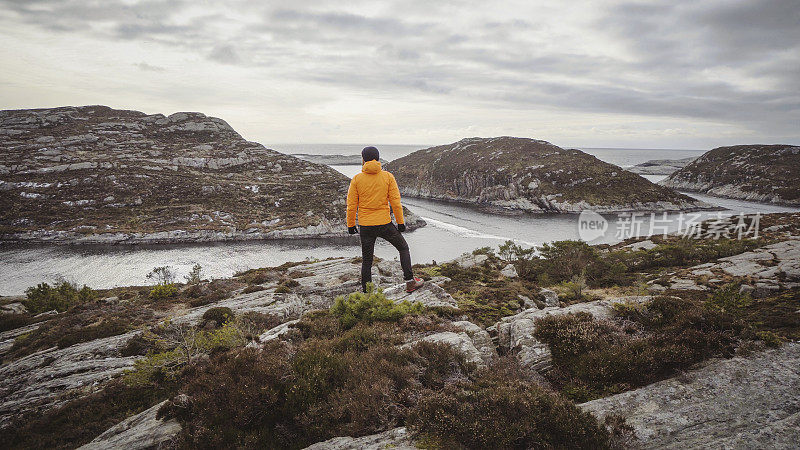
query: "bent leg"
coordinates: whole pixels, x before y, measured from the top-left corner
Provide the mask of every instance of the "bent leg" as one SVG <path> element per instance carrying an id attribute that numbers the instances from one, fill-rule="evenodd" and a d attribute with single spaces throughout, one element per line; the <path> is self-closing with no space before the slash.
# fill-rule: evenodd
<path id="1" fill-rule="evenodd" d="M 414 278 L 411 266 L 412 266 L 411 262 L 409 246 L 404 238 L 393 223 L 390 223 L 382 227 L 380 237 L 386 240 L 394 246 L 398 250 L 400 258 L 401 266 L 403 270 L 403 276 L 405 281 L 411 280 Z"/>
<path id="2" fill-rule="evenodd" d="M 362 251 L 361 283 L 363 292 L 366 292 L 366 284 L 372 281 L 371 272 L 373 261 L 374 247 L 377 236 L 373 227 L 361 226 L 359 229 Z"/>

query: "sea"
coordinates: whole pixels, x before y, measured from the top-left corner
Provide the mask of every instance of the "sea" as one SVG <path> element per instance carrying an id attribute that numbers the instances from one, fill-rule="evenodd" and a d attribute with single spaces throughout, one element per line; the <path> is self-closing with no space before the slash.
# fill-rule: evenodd
<path id="1" fill-rule="evenodd" d="M 133 245 L 69 246 L 0 244 L 0 295 L 20 295 L 28 287 L 44 282 L 65 280 L 95 288 L 150 284 L 146 276 L 154 267 L 169 266 L 181 278 L 196 264 L 200 264 L 206 278 L 228 277 L 239 271 L 261 267 L 276 266 L 286 262 L 320 259 L 331 257 L 353 257 L 361 255 L 357 237 L 349 237 L 343 229 L 342 240 L 264 241 L 169 245 Z M 426 220 L 428 226 L 405 234 L 414 263 L 443 262 L 480 247 L 496 247 L 509 239 L 528 247 L 559 240 L 587 237 L 579 229 L 579 216 L 574 214 L 530 214 L 504 215 L 493 214 L 470 206 L 430 200 L 403 198 L 404 204 Z M 678 231 L 689 220 L 701 220 L 721 215 L 730 215 L 779 212 L 800 212 L 800 208 L 788 207 L 689 194 L 720 209 L 691 214 L 644 215 L 637 217 L 602 215 L 607 231 L 591 243 L 616 242 L 627 237 Z M 702 155 L 705 150 L 662 149 L 580 148 L 606 162 L 626 167 L 653 159 L 678 159 Z M 283 153 L 336 154 L 357 155 L 364 146 L 373 144 L 276 144 L 267 146 Z M 377 145 L 383 159 L 392 160 L 429 146 L 425 145 Z M 384 259 L 397 259 L 397 252 L 388 244 L 380 240 L 374 253 Z M 360 166 L 332 166 L 349 177 L 360 171 Z M 665 176 L 654 175 L 645 177 L 656 183 Z"/>

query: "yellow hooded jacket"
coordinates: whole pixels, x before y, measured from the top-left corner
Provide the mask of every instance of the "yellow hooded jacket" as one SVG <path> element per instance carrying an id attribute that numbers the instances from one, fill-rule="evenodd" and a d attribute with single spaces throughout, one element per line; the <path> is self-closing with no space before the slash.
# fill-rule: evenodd
<path id="1" fill-rule="evenodd" d="M 404 219 L 400 194 L 396 180 L 392 174 L 382 170 L 380 161 L 372 160 L 363 164 L 361 173 L 356 174 L 352 179 L 348 190 L 346 215 L 347 227 L 356 226 L 356 213 L 358 213 L 358 224 L 363 226 L 384 225 L 391 222 L 390 207 L 398 224 L 404 224 Z"/>

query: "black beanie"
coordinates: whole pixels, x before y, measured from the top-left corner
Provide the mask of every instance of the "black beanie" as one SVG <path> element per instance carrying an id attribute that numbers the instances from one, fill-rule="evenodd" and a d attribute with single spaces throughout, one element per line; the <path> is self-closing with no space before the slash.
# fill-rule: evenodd
<path id="1" fill-rule="evenodd" d="M 366 147 L 362 150 L 362 158 L 364 162 L 374 160 L 379 161 L 379 150 L 375 147 L 370 146 Z"/>

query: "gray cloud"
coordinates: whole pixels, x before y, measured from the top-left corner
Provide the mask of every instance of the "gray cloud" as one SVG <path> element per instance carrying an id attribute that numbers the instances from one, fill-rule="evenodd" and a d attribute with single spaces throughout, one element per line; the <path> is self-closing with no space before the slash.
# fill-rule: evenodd
<path id="1" fill-rule="evenodd" d="M 560 31 L 558 20 L 549 21 L 546 14 L 555 7 L 533 8 L 514 14 L 489 14 L 486 4 L 474 2 L 389 2 L 376 9 L 373 2 L 364 2 L 365 7 L 331 8 L 324 2 L 278 2 L 266 5 L 240 0 L 216 6 L 185 1 L 151 0 L 131 4 L 117 0 L 99 2 L 40 0 L 18 1 L 0 0 L 0 5 L 13 13 L 2 24 L 25 23 L 55 33 L 72 33 L 112 40 L 156 43 L 180 49 L 215 62 L 318 85 L 403 98 L 410 93 L 493 108 L 524 109 L 554 109 L 579 112 L 630 114 L 649 117 L 697 118 L 785 136 L 797 136 L 800 119 L 800 11 L 795 0 L 727 1 L 658 0 L 645 2 L 620 0 L 608 3 L 586 2 L 584 26 Z M 140 70 L 154 70 L 141 62 Z"/>

